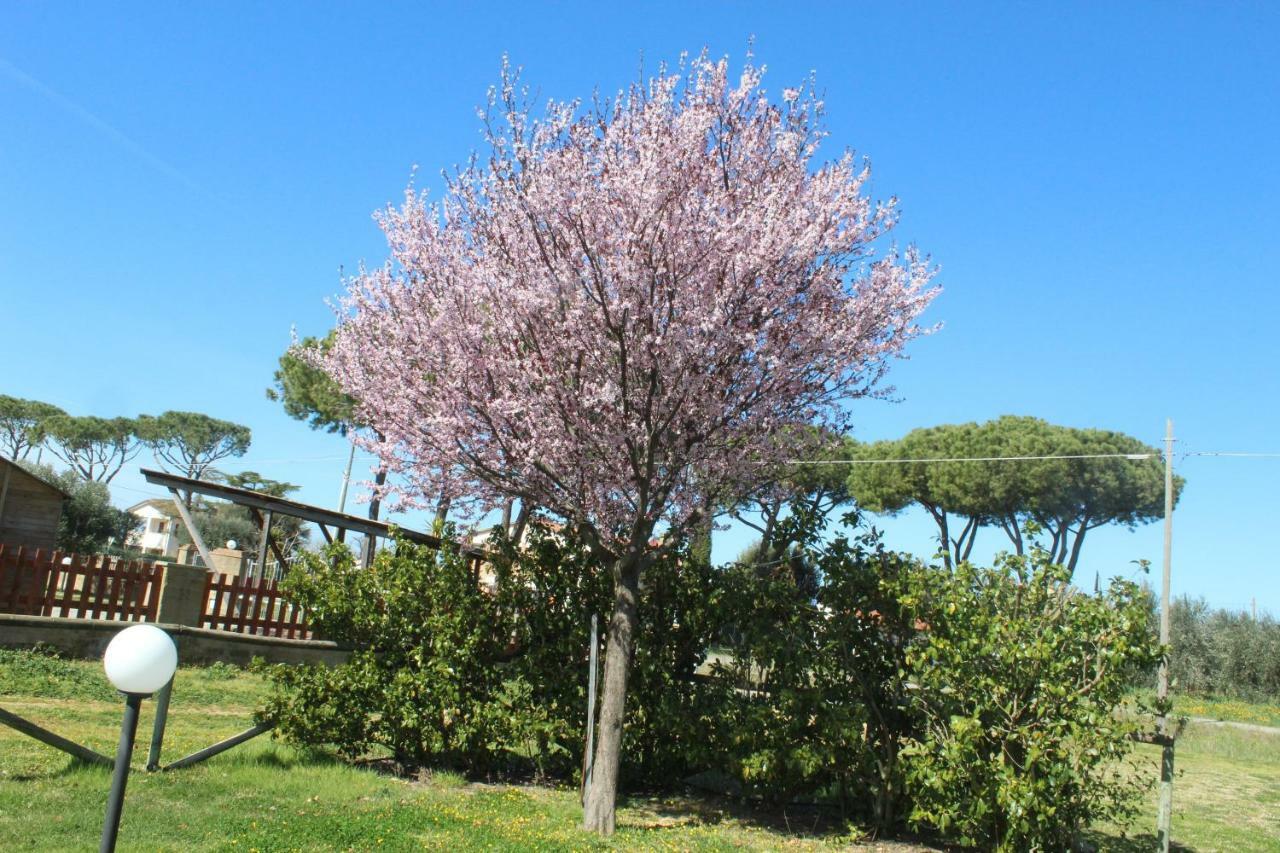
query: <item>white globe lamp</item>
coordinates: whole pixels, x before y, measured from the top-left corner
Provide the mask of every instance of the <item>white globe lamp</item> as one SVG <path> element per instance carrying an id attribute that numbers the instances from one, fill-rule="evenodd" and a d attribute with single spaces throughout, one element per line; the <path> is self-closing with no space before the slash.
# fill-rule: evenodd
<path id="1" fill-rule="evenodd" d="M 141 700 L 163 688 L 172 679 L 177 667 L 177 650 L 172 638 L 162 630 L 150 624 L 137 624 L 121 631 L 112 638 L 104 654 L 103 663 L 109 682 L 125 695 L 125 708 L 99 853 L 112 853 L 115 849 L 130 763 L 136 732 Z"/>
<path id="2" fill-rule="evenodd" d="M 102 659 L 108 680 L 122 693 L 146 696 L 158 692 L 172 677 L 177 667 L 177 651 L 174 642 L 166 632 L 150 624 L 137 624 L 120 632 L 110 642 Z"/>

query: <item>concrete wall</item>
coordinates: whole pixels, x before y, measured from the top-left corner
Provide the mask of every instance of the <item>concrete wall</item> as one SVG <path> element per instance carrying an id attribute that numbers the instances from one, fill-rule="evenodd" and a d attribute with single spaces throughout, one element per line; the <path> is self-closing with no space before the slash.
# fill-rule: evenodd
<path id="1" fill-rule="evenodd" d="M 278 663 L 317 663 L 336 665 L 348 659 L 351 651 L 332 642 L 317 640 L 296 640 L 262 637 L 185 626 L 161 621 L 154 624 L 171 634 L 177 646 L 180 664 L 208 664 L 220 661 L 245 666 L 255 657 Z M 38 644 L 52 646 L 68 656 L 88 659 L 101 658 L 108 643 L 115 634 L 134 623 L 117 621 L 76 619 L 0 614 L 0 648 L 30 648 Z"/>
<path id="2" fill-rule="evenodd" d="M 232 549 L 224 547 L 215 547 L 209 552 L 214 565 L 211 568 L 229 578 L 238 578 L 247 576 L 246 567 L 249 553 L 241 549 Z"/>

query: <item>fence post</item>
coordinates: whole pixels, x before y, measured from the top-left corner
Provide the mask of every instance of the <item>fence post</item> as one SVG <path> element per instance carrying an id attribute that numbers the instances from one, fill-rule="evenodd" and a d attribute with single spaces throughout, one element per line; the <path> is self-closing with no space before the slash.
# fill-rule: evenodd
<path id="1" fill-rule="evenodd" d="M 200 626 L 205 607 L 204 594 L 206 578 L 209 571 L 205 568 L 178 564 L 170 564 L 165 567 L 159 595 L 156 619 L 158 622 L 196 627 Z"/>

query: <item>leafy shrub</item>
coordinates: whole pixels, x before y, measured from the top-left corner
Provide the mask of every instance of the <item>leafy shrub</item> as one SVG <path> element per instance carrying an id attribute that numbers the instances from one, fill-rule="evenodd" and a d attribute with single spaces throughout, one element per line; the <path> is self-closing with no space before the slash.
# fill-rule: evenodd
<path id="1" fill-rule="evenodd" d="M 725 708 L 731 688 L 722 682 L 694 677 L 709 648 L 720 632 L 723 617 L 717 572 L 687 551 L 679 550 L 648 566 L 641 579 L 640 624 L 628 693 L 622 776 L 628 787 L 664 788 L 677 784 L 689 775 L 719 765 L 725 746 Z"/>
<path id="2" fill-rule="evenodd" d="M 1133 723 L 1115 714 L 1135 671 L 1150 671 L 1159 657 L 1142 591 L 1118 580 L 1103 594 L 1084 596 L 1040 550 L 981 570 L 964 563 L 948 573 L 885 549 L 873 533 L 856 533 L 854 518 L 828 542 L 821 518 L 797 517 L 787 534 L 796 549 L 784 560 L 715 569 L 681 551 L 648 567 L 642 577 L 641 626 L 631 677 L 624 742 L 624 783 L 630 788 L 668 786 L 705 769 L 727 770 L 750 796 L 783 803 L 800 799 L 834 801 L 887 830 L 908 821 L 961 843 L 1000 849 L 1066 849 L 1082 827 L 1098 820 L 1121 820 L 1131 811 L 1136 785 L 1123 769 Z M 610 572 L 569 533 L 532 528 L 525 545 L 495 544 L 496 591 L 482 591 L 467 559 L 449 547 L 438 553 L 402 542 L 365 571 L 341 549 L 294 568 L 287 584 L 322 633 L 359 649 L 343 667 L 273 668 L 277 689 L 265 711 L 292 740 L 331 744 L 352 757 L 382 747 L 408 765 L 449 766 L 470 774 L 516 769 L 568 780 L 580 771 L 585 731 L 589 614 L 609 612 Z M 694 677 L 709 648 L 718 662 L 710 679 Z"/>
<path id="3" fill-rule="evenodd" d="M 585 738 L 590 614 L 600 614 L 599 633 L 603 639 L 612 602 L 610 571 L 569 530 L 556 534 L 534 526 L 518 550 L 500 539 L 496 542 L 499 608 L 511 618 L 512 645 L 518 650 L 503 672 L 514 698 L 508 708 L 514 728 L 535 732 L 522 737 L 542 773 L 564 777 L 579 771 Z M 724 690 L 720 685 L 697 682 L 693 676 L 719 626 L 712 569 L 679 548 L 646 568 L 641 581 L 640 632 L 631 669 L 623 763 L 623 783 L 629 787 L 669 787 L 690 773 L 708 767 L 717 757 Z"/>
<path id="4" fill-rule="evenodd" d="M 904 791 L 898 753 L 900 741 L 912 731 L 912 718 L 905 703 L 903 678 L 906 650 L 916 626 L 894 596 L 901 576 L 920 569 L 912 558 L 885 550 L 876 535 L 868 534 L 852 539 L 843 535 L 822 543 L 822 519 L 796 519 L 787 534 L 800 544 L 794 556 L 807 564 L 802 572 L 789 560 L 770 565 L 741 565 L 725 575 L 727 613 L 734 614 L 726 663 L 721 665 L 721 676 L 738 688 L 733 715 L 729 769 L 742 782 L 745 793 L 778 803 L 802 797 L 832 797 L 844 811 L 856 803 L 878 827 L 893 826 Z"/>
<path id="5" fill-rule="evenodd" d="M 332 743 L 349 756 L 363 755 L 375 746 L 385 747 L 403 764 L 441 763 L 471 769 L 486 769 L 498 751 L 495 742 L 502 732 L 496 697 L 503 683 L 497 666 L 507 646 L 496 602 L 477 587 L 466 557 L 452 547 L 436 552 L 401 540 L 392 551 L 383 551 L 368 570 L 360 568 L 346 548 L 332 548 L 323 556 L 311 555 L 295 566 L 286 582 L 288 593 L 307 608 L 313 625 L 325 636 L 356 648 L 349 661 L 339 667 L 271 667 L 277 687 L 263 714 L 276 720 L 282 734 L 302 743 Z"/>
<path id="6" fill-rule="evenodd" d="M 451 546 L 437 552 L 402 541 L 365 571 L 341 548 L 296 565 L 286 582 L 289 595 L 308 608 L 312 624 L 326 637 L 355 647 L 351 661 L 338 667 L 271 667 L 277 689 L 261 714 L 274 719 L 283 735 L 305 744 L 331 743 L 353 758 L 382 746 L 404 765 L 446 765 L 471 773 L 531 769 L 539 775 L 569 778 L 579 771 L 584 743 L 590 613 L 608 613 L 611 597 L 609 574 L 575 538 L 533 527 L 521 549 L 497 540 L 492 553 L 498 583 L 495 591 L 482 590 L 467 559 Z M 633 786 L 669 784 L 708 761 L 716 740 L 712 732 L 724 702 L 716 700 L 717 686 L 696 685 L 691 678 L 715 629 L 705 591 L 710 569 L 679 555 L 653 564 L 645 573 L 641 619 L 645 629 L 637 646 L 625 743 L 626 781 Z"/>
<path id="7" fill-rule="evenodd" d="M 899 600 L 927 626 L 906 655 L 914 708 L 924 727 L 903 751 L 913 804 L 911 820 L 961 842 L 998 850 L 1068 850 L 1080 829 L 1097 820 L 1123 820 L 1132 814 L 1140 784 L 1122 769 L 1131 747 L 1127 735 L 1138 724 L 1115 713 L 1128 691 L 1128 676 L 1134 667 L 1150 669 L 1161 653 L 1150 631 L 1143 594 L 1134 583 L 1116 580 L 1104 594 L 1088 596 L 1070 587 L 1068 571 L 1048 563 L 1045 553 L 1036 549 L 1030 556 L 1001 558 L 992 570 L 961 564 L 953 573 L 926 571 L 911 574 Z"/>

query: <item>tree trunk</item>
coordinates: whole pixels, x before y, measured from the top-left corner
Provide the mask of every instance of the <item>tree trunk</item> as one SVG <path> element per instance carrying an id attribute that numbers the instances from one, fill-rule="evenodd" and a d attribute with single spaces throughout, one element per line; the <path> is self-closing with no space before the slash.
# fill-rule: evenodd
<path id="1" fill-rule="evenodd" d="M 944 564 L 944 568 L 949 571 L 953 568 L 951 553 L 947 514 L 944 510 L 939 515 L 935 516 L 939 525 L 941 548 Z"/>
<path id="2" fill-rule="evenodd" d="M 371 499 L 368 511 L 368 518 L 371 520 L 377 520 L 380 512 L 380 498 L 376 492 Z M 375 487 L 381 487 L 385 483 L 387 476 L 387 471 L 385 467 L 380 467 L 375 477 Z"/>
<path id="3" fill-rule="evenodd" d="M 610 622 L 605 657 L 603 685 L 596 747 L 584 809 L 583 828 L 606 836 L 611 835 L 615 828 L 615 816 L 627 685 L 638 625 L 639 579 L 644 543 L 631 548 L 618 562 L 615 577 L 615 604 Z"/>
<path id="4" fill-rule="evenodd" d="M 974 543 L 980 520 L 978 516 L 969 516 L 958 539 L 954 540 L 954 558 L 957 563 L 963 562 L 969 559 Z"/>
<path id="5" fill-rule="evenodd" d="M 1086 516 L 1081 518 L 1079 528 L 1074 538 L 1070 553 L 1069 559 L 1066 565 L 1071 577 L 1073 577 L 1081 551 L 1083 542 L 1088 529 L 1088 524 L 1089 518 Z"/>
<path id="6" fill-rule="evenodd" d="M 447 497 L 442 493 L 439 498 L 436 505 L 433 521 L 433 530 L 442 532 L 444 523 L 447 519 L 449 511 L 451 507 L 451 499 Z"/>
<path id="7" fill-rule="evenodd" d="M 521 541 L 525 531 L 533 508 L 526 498 L 522 498 L 520 504 L 520 508 L 517 514 L 516 519 L 508 533 L 512 544 L 518 546 Z"/>
<path id="8" fill-rule="evenodd" d="M 712 542 L 713 522 L 708 512 L 706 519 L 696 526 L 690 537 L 691 544 L 690 551 L 691 558 L 707 565 L 711 565 Z"/>

